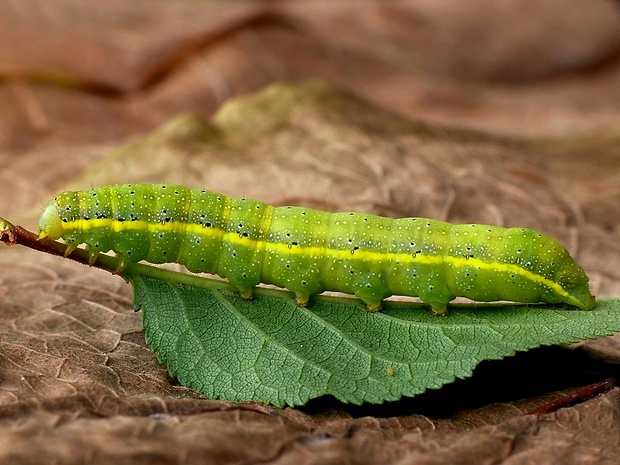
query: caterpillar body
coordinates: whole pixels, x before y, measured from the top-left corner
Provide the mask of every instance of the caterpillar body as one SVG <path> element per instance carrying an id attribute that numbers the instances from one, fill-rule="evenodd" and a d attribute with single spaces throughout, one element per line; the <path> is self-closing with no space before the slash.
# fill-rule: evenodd
<path id="1" fill-rule="evenodd" d="M 255 200 L 228 197 L 214 192 L 173 185 L 136 185 L 104 186 L 96 189 L 61 193 L 48 204 L 39 222 L 39 238 L 65 239 L 69 251 L 85 242 L 93 260 L 99 252 L 113 251 L 125 262 L 180 263 L 193 272 L 207 272 L 226 278 L 247 298 L 251 297 L 253 287 L 260 283 L 274 284 L 292 291 L 300 305 L 307 304 L 310 296 L 327 291 L 338 291 L 355 295 L 366 303 L 369 310 L 379 310 L 383 299 L 392 295 L 417 296 L 438 314 L 446 313 L 447 304 L 458 295 L 477 301 L 498 301 L 566 303 L 586 310 L 594 306 L 587 275 L 559 242 L 534 230 L 473 224 L 455 224 L 424 218 L 394 219 L 354 212 L 332 213 L 294 206 L 274 207 Z"/>

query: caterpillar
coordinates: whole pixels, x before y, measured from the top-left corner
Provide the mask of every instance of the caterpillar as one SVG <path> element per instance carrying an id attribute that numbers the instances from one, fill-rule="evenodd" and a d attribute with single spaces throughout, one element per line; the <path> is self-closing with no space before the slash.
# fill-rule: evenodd
<path id="1" fill-rule="evenodd" d="M 454 224 L 426 218 L 408 218 L 394 219 L 361 213 L 348 212 L 332 213 L 294 206 L 275 207 L 255 200 L 229 197 L 210 191 L 163 184 L 108 185 L 90 190 L 64 192 L 55 197 L 46 207 L 39 221 L 39 238 L 64 239 L 68 253 L 85 242 L 93 262 L 99 252 L 113 251 L 125 265 L 143 260 L 152 263 L 172 262 L 182 264 L 190 271 L 216 274 L 227 279 L 246 298 L 251 298 L 253 288 L 261 282 L 292 290 L 299 305 L 307 305 L 311 296 L 328 290 L 356 295 L 373 311 L 379 309 L 383 300 L 392 295 L 417 296 L 437 314 L 444 314 L 450 301 L 459 296 L 476 301 L 498 301 L 564 303 L 586 310 L 594 306 L 587 275 L 559 242 L 534 230 L 475 224 Z"/>

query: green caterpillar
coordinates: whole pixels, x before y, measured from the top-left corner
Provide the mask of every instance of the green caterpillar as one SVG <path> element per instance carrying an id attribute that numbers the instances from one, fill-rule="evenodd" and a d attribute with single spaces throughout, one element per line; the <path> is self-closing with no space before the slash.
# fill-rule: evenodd
<path id="1" fill-rule="evenodd" d="M 228 197 L 214 192 L 171 185 L 113 185 L 90 190 L 62 193 L 48 204 L 39 222 L 40 237 L 63 238 L 68 244 L 68 252 L 85 242 L 94 262 L 97 253 L 112 250 L 126 263 L 144 260 L 153 263 L 173 262 L 183 264 L 189 271 L 213 273 L 228 279 L 247 298 L 251 298 L 253 287 L 262 282 L 292 290 L 299 305 L 307 305 L 310 296 L 328 290 L 353 294 L 365 302 L 369 310 L 379 310 L 383 299 L 392 295 L 418 296 L 438 314 L 446 313 L 447 304 L 458 295 L 477 301 L 498 301 L 566 303 L 586 310 L 595 306 L 586 274 L 560 243 L 538 232 L 523 228 L 506 228 L 473 224 L 456 225 L 426 218 L 393 219 L 360 213 L 329 213 L 301 207 L 274 207 L 254 200 Z"/>

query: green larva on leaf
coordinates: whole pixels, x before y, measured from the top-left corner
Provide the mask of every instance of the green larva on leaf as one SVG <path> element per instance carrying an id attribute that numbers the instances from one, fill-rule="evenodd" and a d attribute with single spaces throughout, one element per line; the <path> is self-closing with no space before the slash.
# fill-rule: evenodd
<path id="1" fill-rule="evenodd" d="M 358 296 L 372 311 L 380 308 L 382 300 L 392 295 L 418 296 L 438 314 L 445 313 L 447 304 L 458 295 L 477 301 L 498 301 L 565 303 L 584 309 L 593 308 L 594 300 L 589 290 L 588 277 L 560 243 L 538 232 L 523 228 L 507 228 L 474 224 L 453 224 L 425 218 L 394 219 L 354 212 L 332 213 L 294 206 L 274 207 L 254 200 L 228 197 L 214 192 L 173 185 L 113 185 L 82 191 L 61 193 L 48 204 L 39 222 L 40 237 L 63 238 L 71 250 L 85 242 L 93 260 L 97 253 L 112 250 L 125 262 L 180 263 L 193 272 L 207 272 L 226 278 L 249 299 L 256 284 L 266 283 L 289 289 L 301 305 L 307 304 L 310 296 L 327 291 L 338 291 Z"/>

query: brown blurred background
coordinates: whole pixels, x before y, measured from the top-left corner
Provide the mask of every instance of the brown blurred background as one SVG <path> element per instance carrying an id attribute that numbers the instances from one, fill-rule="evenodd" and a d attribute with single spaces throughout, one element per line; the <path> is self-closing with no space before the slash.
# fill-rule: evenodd
<path id="1" fill-rule="evenodd" d="M 319 1 L 175 2 L 151 0 L 94 2 L 76 0 L 42 1 L 6 1 L 0 7 L 0 155 L 3 161 L 2 178 L 5 187 L 34 192 L 8 208 L 14 211 L 54 192 L 66 176 L 74 176 L 109 150 L 148 132 L 183 111 L 209 117 L 228 99 L 254 92 L 274 82 L 324 79 L 412 120 L 515 137 L 561 138 L 610 133 L 615 135 L 619 124 L 620 21 L 617 2 L 610 0 L 566 1 L 507 0 L 495 2 L 457 1 Z M 60 156 L 71 168 L 59 166 L 53 157 Z"/>
<path id="2" fill-rule="evenodd" d="M 497 0 L 419 0 L 163 1 L 7 0 L 0 5 L 0 215 L 34 229 L 42 205 L 58 190 L 119 182 L 177 182 L 281 204 L 299 203 L 329 210 L 361 210 L 391 216 L 429 216 L 448 220 L 534 227 L 560 239 L 586 268 L 598 297 L 620 296 L 620 2 L 611 0 Z M 304 409 L 279 411 L 264 406 L 210 401 L 173 383 L 145 345 L 139 315 L 131 311 L 131 290 L 118 278 L 18 248 L 0 250 L 0 459 L 25 463 L 247 463 L 616 463 L 620 447 L 620 396 L 617 388 L 571 407 L 543 415 L 526 415 L 528 411 L 568 397 L 589 383 L 618 375 L 620 348 L 617 336 L 572 347 L 518 356 L 506 365 L 490 365 L 462 384 L 390 406 L 353 408 L 321 399 Z"/>

